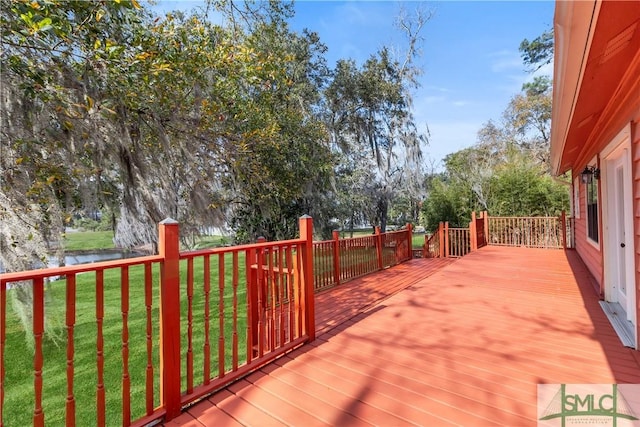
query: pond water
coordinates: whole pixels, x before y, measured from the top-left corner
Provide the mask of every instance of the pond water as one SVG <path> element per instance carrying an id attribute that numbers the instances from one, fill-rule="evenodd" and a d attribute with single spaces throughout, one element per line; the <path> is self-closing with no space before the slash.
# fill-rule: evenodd
<path id="1" fill-rule="evenodd" d="M 65 255 L 65 265 L 72 265 L 90 263 L 120 259 L 130 258 L 144 255 L 135 251 L 112 250 L 101 250 L 99 251 L 86 251 L 69 253 Z M 58 265 L 56 257 L 49 257 L 48 267 L 55 267 Z"/>

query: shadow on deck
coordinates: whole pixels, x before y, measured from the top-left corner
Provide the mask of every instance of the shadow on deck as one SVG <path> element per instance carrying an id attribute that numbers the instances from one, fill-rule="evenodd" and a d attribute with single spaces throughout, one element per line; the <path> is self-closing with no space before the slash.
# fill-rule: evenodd
<path id="1" fill-rule="evenodd" d="M 601 309 L 588 272 L 575 252 L 569 251 L 508 248 L 489 246 L 456 261 L 420 259 L 358 279 L 317 296 L 316 308 L 318 339 L 271 364 L 193 407 L 167 425 L 176 426 L 251 425 L 255 426 L 376 425 L 536 425 L 537 383 L 640 383 L 639 353 L 623 347 Z"/>

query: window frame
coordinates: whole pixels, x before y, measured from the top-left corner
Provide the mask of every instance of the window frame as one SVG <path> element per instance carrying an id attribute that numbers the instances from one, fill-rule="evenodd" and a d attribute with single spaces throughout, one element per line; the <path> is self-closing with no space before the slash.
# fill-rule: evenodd
<path id="1" fill-rule="evenodd" d="M 592 175 L 591 175 L 588 182 L 585 185 L 585 221 L 587 241 L 597 248 L 600 249 L 600 235 L 599 230 L 600 216 L 598 211 L 599 207 L 599 185 L 598 187 L 599 180 Z M 595 157 L 590 164 L 594 165 L 598 163 Z M 595 219 L 595 225 L 593 222 Z"/>

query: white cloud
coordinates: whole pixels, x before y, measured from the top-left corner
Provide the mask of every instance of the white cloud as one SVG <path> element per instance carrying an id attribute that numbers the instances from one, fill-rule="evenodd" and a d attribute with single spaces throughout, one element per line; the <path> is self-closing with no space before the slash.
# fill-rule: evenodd
<path id="1" fill-rule="evenodd" d="M 440 104 L 446 101 L 446 97 L 442 96 L 425 96 L 420 99 L 420 104 L 423 105 L 436 104 Z"/>

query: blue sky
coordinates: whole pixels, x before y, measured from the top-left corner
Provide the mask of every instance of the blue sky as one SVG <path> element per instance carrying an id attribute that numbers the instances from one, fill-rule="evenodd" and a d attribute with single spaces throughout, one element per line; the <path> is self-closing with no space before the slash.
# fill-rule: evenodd
<path id="1" fill-rule="evenodd" d="M 517 48 L 524 38 L 532 39 L 551 27 L 553 21 L 554 1 L 446 1 L 442 2 L 348 1 L 303 1 L 295 3 L 296 13 L 290 24 L 293 30 L 309 29 L 318 33 L 322 42 L 328 46 L 327 58 L 330 66 L 334 66 L 337 60 L 349 58 L 361 63 L 383 45 L 402 49 L 404 38 L 393 24 L 402 6 L 409 12 L 419 7 L 433 13 L 423 30 L 422 54 L 416 64 L 424 71 L 420 78 L 421 87 L 414 93 L 415 115 L 423 127 L 429 126 L 431 138 L 425 154 L 437 164 L 446 155 L 473 144 L 479 129 L 490 119 L 498 121 L 512 96 L 518 93 L 523 83 L 533 77 L 524 68 Z M 160 7 L 189 9 L 201 3 L 196 1 L 160 1 Z M 552 67 L 548 65 L 539 72 L 552 74 Z"/>

